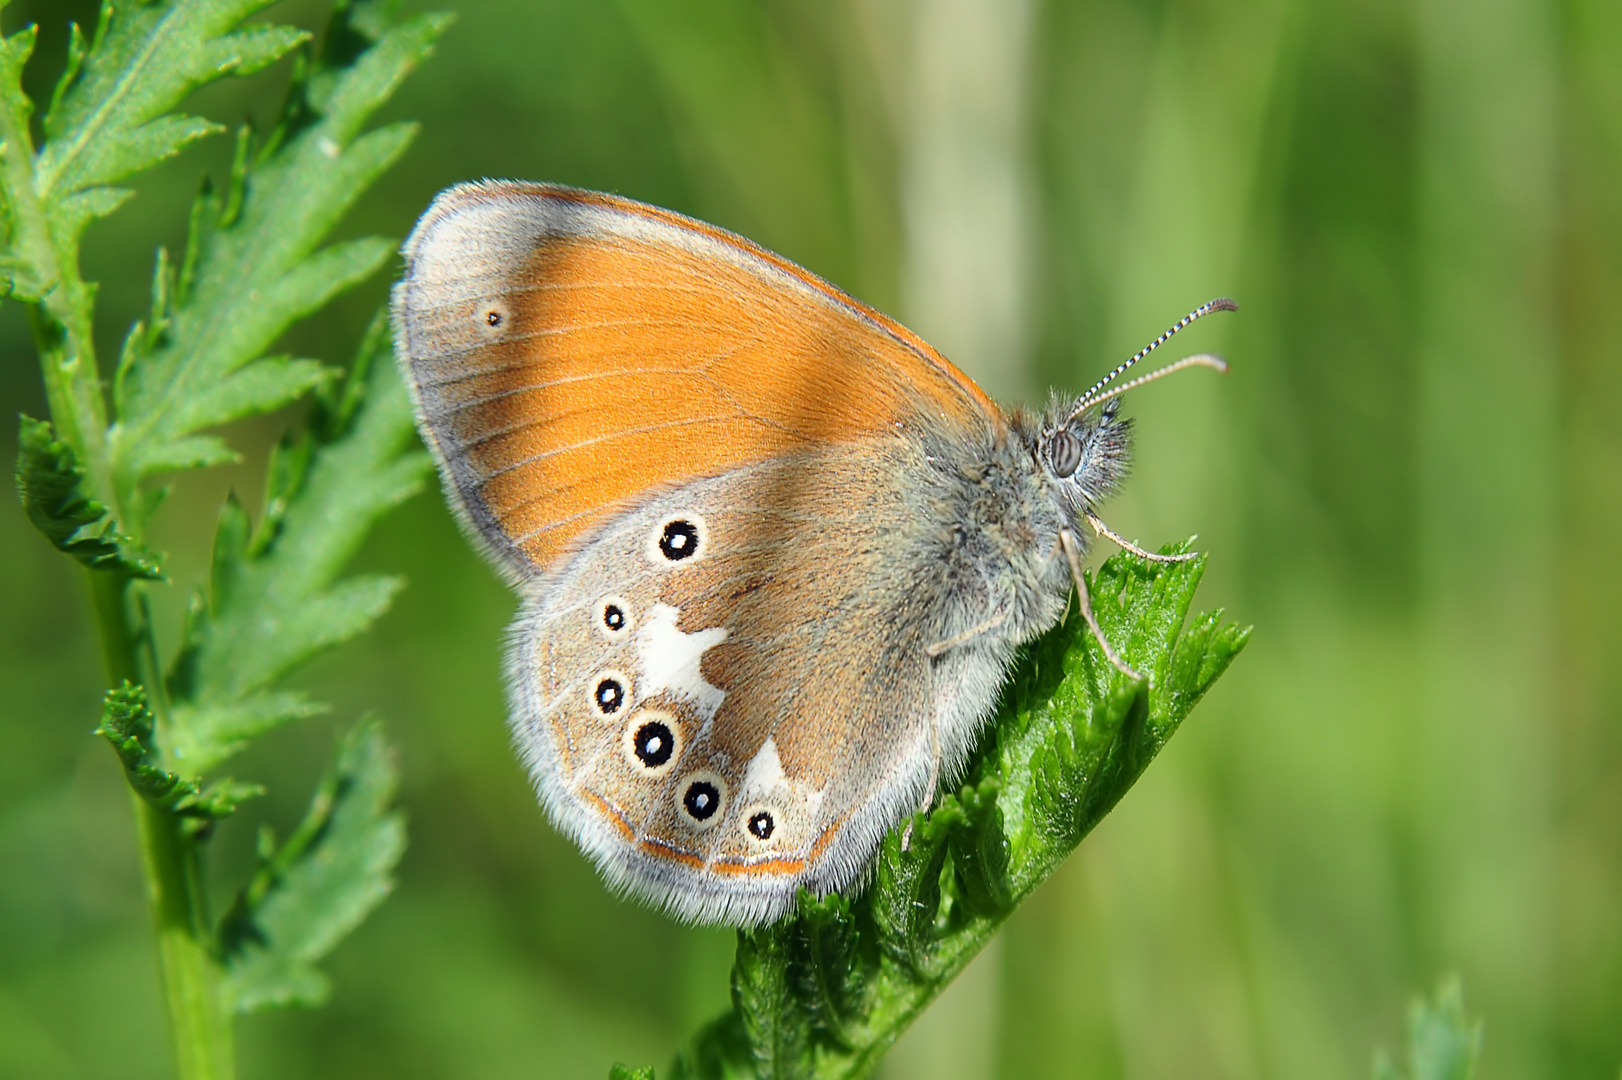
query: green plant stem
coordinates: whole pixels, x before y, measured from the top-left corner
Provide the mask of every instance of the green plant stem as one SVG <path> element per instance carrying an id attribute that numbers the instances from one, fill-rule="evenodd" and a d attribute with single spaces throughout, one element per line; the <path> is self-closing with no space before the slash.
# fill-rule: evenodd
<path id="1" fill-rule="evenodd" d="M 40 300 L 28 305 L 31 325 L 39 352 L 53 427 L 79 454 L 90 489 L 117 513 L 126 529 L 137 530 L 141 524 L 123 512 L 111 474 L 106 438 L 107 420 L 91 334 L 89 287 L 80 279 L 73 250 L 60 250 L 35 186 L 32 146 L 26 127 L 0 108 L 0 137 L 11 144 L 2 161 L 16 229 L 15 249 L 26 258 L 41 289 Z M 202 897 L 198 842 L 178 817 L 132 794 L 179 1075 L 184 1080 L 227 1080 L 234 1075 L 231 1015 L 223 1006 Z M 151 687 L 161 701 L 161 672 L 143 670 L 144 623 L 132 607 L 131 580 L 119 573 L 88 572 L 104 665 L 110 687 L 130 681 Z"/>
<path id="2" fill-rule="evenodd" d="M 131 793 L 179 1078 L 183 1080 L 231 1080 L 234 1074 L 232 1015 L 224 1003 L 202 887 L 200 841 L 182 818 L 149 802 L 132 789 Z M 148 649 L 150 642 L 142 586 L 119 573 L 88 571 L 105 669 L 110 687 L 130 682 L 147 686 L 160 717 L 167 711 L 160 674 Z"/>
<path id="3" fill-rule="evenodd" d="M 107 439 L 107 417 L 94 350 L 92 323 L 93 292 L 80 277 L 73 241 L 57 236 L 36 185 L 35 154 L 26 117 L 0 107 L 0 168 L 14 223 L 13 247 L 28 262 L 38 299 L 27 304 L 33 334 L 39 352 L 52 422 L 59 436 L 72 446 L 87 474 L 90 489 L 131 528 L 115 495 Z"/>
<path id="4" fill-rule="evenodd" d="M 219 965 L 213 951 L 202 884 L 200 843 L 182 818 L 156 806 L 131 791 L 177 1066 L 181 1080 L 230 1080 L 234 1075 L 232 1016 L 221 994 Z M 137 610 L 141 598 L 130 594 L 141 586 L 118 574 L 89 572 L 103 657 L 110 686 L 120 686 L 127 680 L 151 687 L 162 683 L 141 659 L 147 638 L 144 612 Z M 166 707 L 161 694 L 152 695 L 161 716 Z"/>
<path id="5" fill-rule="evenodd" d="M 87 570 L 97 623 L 102 657 L 110 687 L 117 687 L 126 681 L 145 685 L 147 680 L 143 676 L 139 659 L 140 632 L 133 624 L 127 605 L 130 583 L 127 578 L 117 574 Z"/>
<path id="6" fill-rule="evenodd" d="M 219 968 L 209 946 L 203 903 L 199 845 L 179 817 L 158 808 L 131 792 L 138 823 L 151 912 L 153 917 L 180 1080 L 228 1080 L 235 1075 L 231 1017 L 221 994 Z"/>

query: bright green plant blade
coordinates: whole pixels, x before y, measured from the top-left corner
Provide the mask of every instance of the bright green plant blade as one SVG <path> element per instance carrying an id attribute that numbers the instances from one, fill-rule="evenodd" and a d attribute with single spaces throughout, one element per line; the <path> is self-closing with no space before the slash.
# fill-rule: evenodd
<path id="1" fill-rule="evenodd" d="M 68 62 L 44 119 L 45 145 L 25 173 L 22 158 L 28 156 L 25 121 L 33 106 L 22 93 L 18 76 L 34 42 L 32 27 L 15 35 L 7 44 L 0 94 L 10 118 L 11 151 L 19 156 L 6 185 L 7 203 L 24 208 L 31 245 L 54 257 L 29 260 L 30 273 L 17 275 L 12 285 L 20 298 L 37 301 L 59 286 L 77 284 L 77 245 L 85 225 L 119 207 L 130 192 L 111 186 L 174 156 L 195 141 L 219 130 L 213 122 L 171 111 L 196 87 L 229 74 L 246 74 L 276 61 L 308 36 L 303 30 L 275 25 L 240 26 L 242 22 L 274 0 L 175 0 L 165 4 L 138 0 L 106 0 L 93 42 L 87 43 L 76 25 L 71 32 Z M 71 305 L 88 304 L 88 295 L 63 297 Z"/>
<path id="2" fill-rule="evenodd" d="M 733 977 L 733 1010 L 701 1033 L 673 1066 L 684 1077 L 834 1078 L 866 1075 L 903 1030 L 966 965 L 1014 909 L 1039 886 L 1126 792 L 1244 645 L 1249 631 L 1221 623 L 1220 611 L 1186 619 L 1205 560 L 1160 565 L 1120 554 L 1104 564 L 1089 589 L 1101 624 L 1128 661 L 1149 676 L 1147 684 L 1127 680 L 1110 664 L 1080 618 L 1073 618 L 1026 648 L 963 785 L 926 814 L 916 815 L 886 836 L 867 887 L 853 898 L 801 896 L 796 914 L 776 925 L 740 932 Z"/>
<path id="3" fill-rule="evenodd" d="M 401 583 L 397 578 L 374 575 L 338 576 L 373 525 L 384 513 L 420 489 L 432 463 L 416 447 L 410 403 L 390 361 L 387 322 L 380 313 L 370 329 L 344 392 L 328 402 L 308 432 L 283 442 L 272 465 L 266 515 L 257 532 L 250 529 L 246 512 L 234 500 L 225 506 L 216 536 L 213 574 L 207 603 L 195 605 L 183 648 L 169 681 L 173 726 L 164 734 L 173 760 L 191 775 L 212 769 L 257 733 L 320 708 L 299 693 L 272 690 L 274 681 L 310 657 L 363 631 L 386 609 Z"/>
<path id="4" fill-rule="evenodd" d="M 1432 1000 L 1417 998 L 1410 1006 L 1408 1021 L 1407 1071 L 1403 1072 L 1384 1052 L 1376 1055 L 1372 1072 L 1375 1080 L 1470 1080 L 1481 1048 L 1483 1030 L 1481 1021 L 1471 1019 L 1465 1011 L 1461 983 L 1455 978 L 1443 983 Z"/>
<path id="5" fill-rule="evenodd" d="M 610 1071 L 610 1080 L 654 1080 L 654 1070 L 648 1067 L 632 1069 L 621 1064 L 615 1064 Z"/>
<path id="6" fill-rule="evenodd" d="M 109 691 L 105 697 L 102 720 L 95 732 L 108 740 L 123 763 L 131 789 L 155 807 L 188 819 L 193 826 L 200 827 L 230 815 L 243 800 L 264 793 L 261 787 L 226 779 L 214 782 L 207 787 L 162 768 L 154 739 L 155 720 L 143 687 L 125 683 L 122 687 Z"/>
<path id="7" fill-rule="evenodd" d="M 377 722 L 364 720 L 341 741 L 332 770 L 321 784 L 301 825 L 279 849 L 264 834 L 259 870 L 221 926 L 221 949 L 226 965 L 225 992 L 234 1009 L 245 1012 L 267 1007 L 322 1004 L 330 990 L 327 978 L 313 966 L 376 907 L 393 887 L 392 873 L 406 846 L 403 815 L 389 808 L 399 780 L 390 749 Z"/>
<path id="8" fill-rule="evenodd" d="M 66 70 L 44 120 L 46 139 L 37 167 L 37 193 L 50 205 L 58 242 L 75 245 L 84 225 L 122 202 L 122 193 L 107 193 L 106 186 L 150 168 L 220 128 L 204 119 L 171 112 L 192 89 L 228 74 L 246 74 L 275 62 L 308 36 L 298 28 L 269 25 L 240 26 L 245 19 L 270 5 L 274 0 L 180 0 L 155 4 L 138 0 L 106 0 L 93 42 L 87 47 L 75 26 Z"/>
<path id="9" fill-rule="evenodd" d="M 386 320 L 377 318 L 344 387 L 333 386 L 338 373 L 311 359 L 263 355 L 288 327 L 382 266 L 394 244 L 376 238 L 322 246 L 344 213 L 411 141 L 409 124 L 363 130 L 373 114 L 431 47 L 447 18 L 396 19 L 389 0 L 337 0 L 320 56 L 300 55 L 280 121 L 261 144 L 244 129 L 223 191 L 206 184 L 193 209 L 186 252 L 176 267 L 159 251 L 149 318 L 129 333 L 112 386 L 113 425 L 93 347 L 94 290 L 78 273 L 83 228 L 128 199 L 118 183 L 175 155 L 218 126 L 174 111 L 188 92 L 225 74 L 254 71 L 284 56 L 310 36 L 297 28 L 242 24 L 272 0 L 104 0 L 93 42 L 72 28 L 65 71 L 47 108 L 38 154 L 21 77 L 36 40 L 31 28 L 0 42 L 0 271 L 9 294 L 28 304 L 52 422 L 23 421 L 16 483 L 29 518 L 58 548 L 99 573 L 90 578 L 111 690 L 97 731 L 115 749 L 133 793 L 177 1070 L 186 1080 L 228 1080 L 234 1069 L 231 1010 L 321 1001 L 327 984 L 314 965 L 386 895 L 404 843 L 403 821 L 387 808 L 397 780 L 377 725 L 364 723 L 344 744 L 303 825 L 279 851 L 266 835 L 260 869 L 219 936 L 206 910 L 201 851 L 216 822 L 261 788 L 204 775 L 255 733 L 319 708 L 301 694 L 272 686 L 295 665 L 366 628 L 387 606 L 399 583 L 383 576 L 338 577 L 378 517 L 419 488 L 431 463 L 414 446 L 410 409 L 388 357 Z M 257 528 L 233 497 L 220 517 L 211 585 L 195 604 L 167 678 L 143 579 L 162 579 L 155 559 L 138 543 L 158 496 L 142 484 L 155 473 L 222 463 L 235 455 L 212 428 L 314 395 L 313 418 L 272 457 L 265 510 Z"/>
<path id="10" fill-rule="evenodd" d="M 30 520 L 56 547 L 92 569 L 109 571 L 143 579 L 162 579 L 158 557 L 124 534 L 108 508 L 88 493 L 75 453 L 67 443 L 56 438 L 48 422 L 21 417 L 16 480 L 18 495 Z"/>
<path id="11" fill-rule="evenodd" d="M 114 387 L 119 420 L 113 431 L 114 478 L 131 502 L 138 483 L 155 472 L 215 464 L 232 456 L 220 438 L 199 432 L 248 414 L 276 409 L 322 384 L 328 373 L 312 361 L 259 357 L 287 327 L 378 270 L 393 252 L 394 243 L 379 237 L 319 246 L 358 197 L 404 152 L 415 132 L 414 124 L 394 124 L 363 133 L 364 125 L 410 70 L 426 57 L 449 18 L 430 14 L 391 24 L 363 8 L 341 7 L 321 57 L 303 59 L 281 121 L 259 148 L 248 130 L 241 132 L 232 180 L 222 193 L 205 186 L 194 208 L 187 252 L 177 272 L 161 257 L 155 276 L 153 314 L 127 341 Z"/>

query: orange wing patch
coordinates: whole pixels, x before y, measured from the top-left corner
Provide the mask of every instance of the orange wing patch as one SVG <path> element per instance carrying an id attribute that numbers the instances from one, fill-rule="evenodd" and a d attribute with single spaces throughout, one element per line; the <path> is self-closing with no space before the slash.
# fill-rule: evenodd
<path id="1" fill-rule="evenodd" d="M 423 427 L 470 519 L 520 573 L 546 568 L 587 532 L 643 494 L 820 443 L 835 442 L 922 422 L 1002 427 L 1001 413 L 974 383 L 912 334 L 802 269 L 723 231 L 629 200 L 553 187 L 504 183 L 464 186 L 441 195 L 406 246 L 407 272 L 394 297 L 397 349 L 418 402 Z"/>

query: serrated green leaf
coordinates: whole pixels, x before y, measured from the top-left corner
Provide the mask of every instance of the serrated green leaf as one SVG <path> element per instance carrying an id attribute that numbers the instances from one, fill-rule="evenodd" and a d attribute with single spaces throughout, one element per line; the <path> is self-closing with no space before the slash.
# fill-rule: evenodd
<path id="1" fill-rule="evenodd" d="M 1024 648 L 961 788 L 944 794 L 935 808 L 899 824 L 882 842 L 867 889 L 853 899 L 802 897 L 794 915 L 778 923 L 741 934 L 734 975 L 734 1011 L 707 1028 L 675 1062 L 674 1072 L 681 1077 L 768 1076 L 847 1077 L 866 1075 L 897 1036 L 974 956 L 1017 905 L 1041 884 L 1129 788 L 1246 642 L 1248 632 L 1222 624 L 1217 614 L 1184 622 L 1203 569 L 1203 559 L 1162 565 L 1120 554 L 1105 563 L 1091 581 L 1092 604 L 1110 640 L 1149 680 L 1130 681 L 1114 668 L 1078 617 Z"/>
<path id="2" fill-rule="evenodd" d="M 229 816 L 243 800 L 264 793 L 258 785 L 242 783 L 226 778 L 205 787 L 161 767 L 159 751 L 154 742 L 155 721 L 144 687 L 125 682 L 122 686 L 106 693 L 101 723 L 93 732 L 106 738 L 120 758 L 130 785 L 142 798 L 163 810 L 207 824 Z"/>
<path id="3" fill-rule="evenodd" d="M 197 705 L 186 701 L 176 702 L 171 709 L 170 756 L 174 762 L 192 772 L 201 772 L 241 751 L 251 739 L 285 724 L 323 714 L 328 707 L 298 691 L 262 691 L 231 702 Z M 206 741 L 190 737 L 196 731 L 207 731 Z"/>
<path id="4" fill-rule="evenodd" d="M 281 408 L 329 382 L 340 373 L 314 360 L 273 357 L 254 362 L 226 377 L 176 410 L 176 422 L 190 430 L 220 425 L 242 416 Z"/>
<path id="5" fill-rule="evenodd" d="M 1482 1021 L 1471 1019 L 1465 1010 L 1461 982 L 1455 977 L 1444 982 L 1432 999 L 1416 998 L 1410 1005 L 1408 1020 L 1408 1068 L 1405 1075 L 1385 1053 L 1376 1054 L 1372 1070 L 1375 1080 L 1469 1080 L 1479 1056 L 1483 1034 Z"/>
<path id="6" fill-rule="evenodd" d="M 240 458 L 240 454 L 228 445 L 221 437 L 213 435 L 195 435 L 170 441 L 159 447 L 155 447 L 145 460 L 149 473 L 177 471 L 236 463 Z"/>
<path id="7" fill-rule="evenodd" d="M 655 1080 L 655 1070 L 651 1067 L 632 1068 L 616 1062 L 609 1070 L 609 1080 Z"/>
<path id="8" fill-rule="evenodd" d="M 38 191 L 47 202 L 59 201 L 90 188 L 113 184 L 173 156 L 192 142 L 218 128 L 206 121 L 171 112 L 194 88 L 225 75 L 257 70 L 293 49 L 307 34 L 292 27 L 258 26 L 239 32 L 241 22 L 271 4 L 274 0 L 172 0 L 155 4 L 138 0 L 110 0 L 104 5 L 94 40 L 70 80 L 66 80 L 43 124 L 47 139 L 38 164 Z M 77 239 L 74 234 L 62 238 L 70 244 Z"/>
<path id="9" fill-rule="evenodd" d="M 49 423 L 24 416 L 20 418 L 18 459 L 15 473 L 18 496 L 31 522 L 58 548 L 92 569 L 120 573 L 136 578 L 161 580 L 163 575 L 157 556 L 123 534 L 108 508 L 85 493 L 84 475 L 70 446 L 55 437 Z"/>
<path id="10" fill-rule="evenodd" d="M 793 936 L 769 928 L 740 930 L 732 980 L 732 999 L 753 1053 L 755 1068 L 760 1080 L 786 1080 L 801 1075 L 809 1059 L 810 1014 L 800 1008 L 791 972 Z"/>
<path id="11" fill-rule="evenodd" d="M 821 1038 L 841 1048 L 848 1048 L 847 1026 L 859 1015 L 869 964 L 878 958 L 862 956 L 860 932 L 849 899 L 836 893 L 819 899 L 802 892 L 798 905 L 800 932 L 793 968 L 799 997 L 812 1005 L 812 1021 Z"/>
<path id="12" fill-rule="evenodd" d="M 448 21 L 444 16 L 420 16 L 388 27 L 344 66 L 330 69 L 304 61 L 283 120 L 256 152 L 247 132 L 240 139 L 231 184 L 223 194 L 206 185 L 196 204 L 186 253 L 159 340 L 133 339 L 114 386 L 119 419 L 112 432 L 114 475 L 121 491 L 134 492 L 142 480 L 181 461 L 207 462 L 184 448 L 199 429 L 278 407 L 315 384 L 316 370 L 296 361 L 257 359 L 289 326 L 374 273 L 392 256 L 394 242 L 372 238 L 319 247 L 352 204 L 406 148 L 416 130 L 410 125 L 390 125 L 362 135 L 364 125 L 408 71 L 426 56 Z M 318 98 L 310 89 L 318 82 L 325 88 Z"/>
<path id="13" fill-rule="evenodd" d="M 379 723 L 365 720 L 342 740 L 330 773 L 321 784 L 301 825 L 278 850 L 263 844 L 260 868 L 221 925 L 220 942 L 226 969 L 224 991 L 235 1010 L 247 1012 L 265 1008 L 319 1005 L 328 996 L 328 979 L 314 967 L 393 889 L 392 875 L 405 847 L 404 817 L 390 807 L 397 785 L 397 773 Z"/>
<path id="14" fill-rule="evenodd" d="M 22 88 L 23 71 L 32 54 L 38 32 L 32 24 L 9 36 L 0 36 L 0 234 L 3 232 L 7 293 L 26 302 L 38 302 L 54 282 L 50 267 L 39 265 L 39 259 L 28 257 L 27 252 L 42 252 L 49 258 L 50 244 L 42 207 L 20 205 L 33 198 L 33 150 L 30 122 L 34 106 Z"/>
<path id="15" fill-rule="evenodd" d="M 275 681 L 312 655 L 359 634 L 386 609 L 401 583 L 395 578 L 367 575 L 338 580 L 341 572 L 379 516 L 419 490 L 432 464 L 417 450 L 410 403 L 388 356 L 387 322 L 380 313 L 367 336 L 349 382 L 311 422 L 317 430 L 294 468 L 285 453 L 271 472 L 269 498 L 272 511 L 255 534 L 244 511 L 233 499 L 223 509 L 217 533 L 209 601 L 194 609 L 183 648 L 168 682 L 174 720 L 169 734 L 174 758 L 200 773 L 213 768 L 253 736 L 316 708 L 300 695 L 270 692 Z M 357 411 L 342 414 L 362 385 L 366 395 Z"/>

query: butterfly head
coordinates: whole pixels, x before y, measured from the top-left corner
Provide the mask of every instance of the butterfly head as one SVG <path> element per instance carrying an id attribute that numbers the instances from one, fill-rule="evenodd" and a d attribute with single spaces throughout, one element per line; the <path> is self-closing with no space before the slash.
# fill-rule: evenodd
<path id="1" fill-rule="evenodd" d="M 1121 394 L 1189 367 L 1202 366 L 1226 372 L 1227 362 L 1211 354 L 1195 354 L 1123 383 L 1119 378 L 1181 330 L 1213 311 L 1235 311 L 1238 306 L 1230 299 L 1220 297 L 1198 307 L 1097 382 L 1081 397 L 1065 401 L 1055 398 L 1044 415 L 1035 454 L 1073 515 L 1084 515 L 1117 488 L 1126 473 L 1129 451 L 1130 422 L 1116 417 Z"/>
<path id="2" fill-rule="evenodd" d="M 1045 412 L 1037 439 L 1036 456 L 1047 477 L 1057 490 L 1062 502 L 1079 514 L 1106 500 L 1125 478 L 1130 455 L 1130 420 L 1118 416 L 1118 400 L 1107 401 L 1099 408 L 1076 412 L 1076 401 L 1056 397 Z"/>

